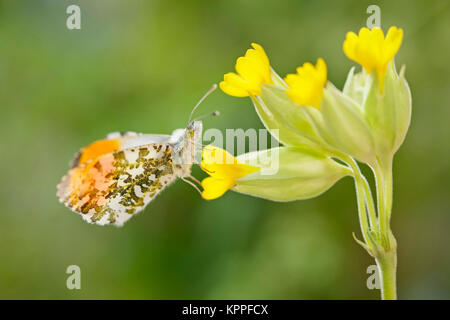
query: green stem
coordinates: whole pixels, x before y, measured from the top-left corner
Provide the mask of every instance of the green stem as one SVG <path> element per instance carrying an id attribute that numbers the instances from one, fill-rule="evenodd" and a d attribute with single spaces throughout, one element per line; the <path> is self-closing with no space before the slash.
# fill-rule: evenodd
<path id="1" fill-rule="evenodd" d="M 396 241 L 390 230 L 389 226 L 392 203 L 392 161 L 386 162 L 384 166 L 379 163 L 372 167 L 375 176 L 377 193 L 377 204 L 378 214 L 377 216 L 369 184 L 359 169 L 358 165 L 354 159 L 348 155 L 335 153 L 335 156 L 348 164 L 353 171 L 356 188 L 360 224 L 365 244 L 357 240 L 375 259 L 378 267 L 381 284 L 382 299 L 387 300 L 393 300 L 397 299 L 396 288 L 396 272 L 397 264 Z M 374 231 L 378 236 L 373 237 Z"/>
<path id="2" fill-rule="evenodd" d="M 383 300 L 393 300 L 397 299 L 396 288 L 396 272 L 397 264 L 396 241 L 390 230 L 389 226 L 392 203 L 392 165 L 388 164 L 383 167 L 380 165 L 376 166 L 374 170 L 377 188 L 378 212 L 377 218 L 375 207 L 371 193 L 370 187 L 367 181 L 360 171 L 356 162 L 353 158 L 344 156 L 342 160 L 346 162 L 353 169 L 357 189 L 357 193 L 359 212 L 365 242 L 370 249 L 369 253 L 374 256 L 378 267 L 381 284 L 381 294 Z M 368 214 L 372 229 L 369 229 L 367 222 L 367 217 L 364 204 L 364 200 L 366 201 Z M 375 238 L 369 236 L 369 230 L 377 231 L 380 236 Z"/>
<path id="3" fill-rule="evenodd" d="M 388 238 L 389 222 L 388 215 L 386 211 L 386 187 L 384 174 L 383 170 L 378 163 L 373 169 L 375 177 L 377 194 L 377 203 L 379 222 L 380 231 L 382 239 L 382 243 L 383 247 L 389 247 L 389 236 Z"/>
<path id="4" fill-rule="evenodd" d="M 379 270 L 381 285 L 381 292 L 383 300 L 397 300 L 396 285 L 396 277 L 397 257 L 395 249 L 392 251 L 390 251 L 375 259 Z"/>
<path id="5" fill-rule="evenodd" d="M 381 239 L 380 248 L 376 251 L 375 259 L 379 269 L 380 275 L 382 295 L 382 299 L 389 300 L 397 299 L 396 290 L 397 249 L 397 243 L 390 229 L 390 220 L 392 208 L 393 190 L 392 167 L 392 158 L 383 162 L 378 162 L 374 169 L 377 188 L 378 208 Z"/>
<path id="6" fill-rule="evenodd" d="M 370 228 L 368 221 L 367 216 L 365 205 L 364 186 L 364 185 L 361 179 L 355 175 L 355 183 L 357 198 L 358 207 L 358 211 L 360 223 L 361 230 L 366 244 L 368 244 L 370 248 L 371 247 L 370 243 L 371 243 L 369 235 L 368 235 Z"/>
<path id="7" fill-rule="evenodd" d="M 386 207 L 385 209 L 387 214 L 388 224 L 389 225 L 392 209 L 393 189 L 392 167 L 392 161 L 385 169 L 385 173 L 386 193 Z"/>
<path id="8" fill-rule="evenodd" d="M 365 202 L 366 201 L 365 192 L 365 185 L 364 180 L 357 164 L 355 160 L 349 156 L 343 154 L 339 154 L 338 157 L 343 161 L 347 163 L 351 168 L 354 174 L 356 193 L 357 196 L 358 212 L 360 223 L 361 231 L 365 242 L 371 249 L 371 243 L 369 235 L 368 235 L 370 228 L 367 217 Z M 373 221 L 370 222 L 373 223 Z"/>
<path id="9" fill-rule="evenodd" d="M 361 174 L 361 178 L 362 178 L 364 183 L 364 187 L 369 214 L 372 229 L 379 231 L 379 226 L 377 218 L 376 211 L 371 191 L 370 187 L 366 178 Z"/>

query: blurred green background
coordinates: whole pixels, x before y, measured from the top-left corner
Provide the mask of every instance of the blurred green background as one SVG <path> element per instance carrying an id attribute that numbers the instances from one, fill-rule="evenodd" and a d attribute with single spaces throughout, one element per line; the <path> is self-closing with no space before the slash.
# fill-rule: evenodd
<path id="1" fill-rule="evenodd" d="M 170 133 L 174 128 L 184 127 L 190 110 L 212 83 L 218 83 L 226 72 L 233 70 L 235 60 L 254 42 L 263 44 L 278 74 L 284 75 L 306 61 L 315 61 L 320 55 L 327 61 L 330 80 L 341 88 L 352 63 L 344 55 L 341 48 L 346 31 L 356 31 L 366 23 L 368 4 L 378 4 L 381 8 L 382 27 L 397 25 L 405 30 L 404 41 L 396 59 L 398 65 L 407 64 L 406 74 L 413 94 L 412 124 L 406 140 L 396 157 L 394 167 L 394 202 L 392 227 L 398 241 L 399 258 L 398 287 L 400 298 L 450 298 L 450 163 L 449 159 L 450 141 L 450 8 L 447 1 L 277 1 L 239 0 L 167 1 L 109 0 L 31 1 L 0 1 L 0 174 L 0 298 L 45 299 L 245 299 L 379 299 L 379 291 L 366 289 L 367 267 L 374 262 L 352 238 L 352 232 L 359 233 L 353 181 L 346 177 L 323 195 L 314 199 L 289 203 L 275 203 L 230 192 L 220 199 L 206 202 L 188 185 L 179 180 L 122 228 L 89 225 L 57 201 L 54 188 L 68 168 L 68 162 L 79 148 L 114 131 L 134 131 L 150 133 Z M 204 128 L 263 128 L 250 101 L 231 97 L 217 90 L 199 109 L 197 115 L 220 109 L 221 116 L 204 120 Z M 81 7 L 82 30 L 66 29 L 66 7 L 75 3 Z M 81 266 L 81 290 L 67 290 L 65 268 L 73 264 Z M 203 178 L 203 173 L 196 167 L 193 174 Z"/>

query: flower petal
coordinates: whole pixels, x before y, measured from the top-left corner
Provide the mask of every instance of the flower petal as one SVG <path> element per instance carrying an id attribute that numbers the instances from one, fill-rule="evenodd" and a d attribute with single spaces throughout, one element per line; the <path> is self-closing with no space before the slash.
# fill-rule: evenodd
<path id="1" fill-rule="evenodd" d="M 234 73 L 228 73 L 224 75 L 224 81 L 220 82 L 219 86 L 221 90 L 228 94 L 232 96 L 239 97 L 244 97 L 249 96 L 249 93 L 247 89 L 247 84 L 245 80 L 244 80 L 236 74 Z"/>
<path id="2" fill-rule="evenodd" d="M 220 84 L 220 88 L 227 94 L 238 97 L 253 96 L 257 96 L 261 94 L 261 84 L 272 84 L 270 62 L 263 48 L 259 45 L 253 43 L 252 45 L 253 49 L 248 49 L 244 57 L 239 57 L 236 62 L 235 68 L 237 73 L 228 73 L 224 75 L 224 80 Z"/>
<path id="3" fill-rule="evenodd" d="M 217 178 L 215 177 L 208 177 L 203 180 L 201 184 L 204 190 L 203 189 L 202 195 L 204 199 L 208 200 L 212 200 L 221 197 L 228 190 L 233 187 L 235 183 L 234 182 L 233 180 Z"/>
<path id="4" fill-rule="evenodd" d="M 206 199 L 214 199 L 224 194 L 229 189 L 235 185 L 235 180 L 243 177 L 251 173 L 259 171 L 260 167 L 253 166 L 241 163 L 234 157 L 225 150 L 214 146 L 208 146 L 203 148 L 202 157 L 203 159 L 201 165 L 202 169 L 211 176 L 202 181 L 202 186 L 204 189 L 203 197 Z"/>
<path id="5" fill-rule="evenodd" d="M 377 27 L 371 29 L 365 28 L 361 28 L 358 35 L 352 32 L 347 33 L 343 46 L 343 50 L 347 57 L 363 66 L 367 73 L 372 73 L 375 69 L 380 85 L 380 92 L 383 92 L 383 85 L 387 66 L 393 59 L 400 47 L 402 41 L 403 33 L 402 29 L 395 27 L 390 28 L 385 38 L 382 30 Z"/>
<path id="6" fill-rule="evenodd" d="M 216 177 L 230 179 L 236 179 L 257 171 L 261 168 L 252 166 L 238 162 L 238 160 L 225 150 L 214 146 L 207 146 L 203 148 L 202 157 L 203 160 L 201 164 L 202 168 L 211 176 Z"/>
<path id="7" fill-rule="evenodd" d="M 323 89 L 326 83 L 327 77 L 327 68 L 325 62 L 322 58 L 319 58 L 315 66 L 308 62 L 303 64 L 303 66 L 297 68 L 297 73 L 287 75 L 285 79 L 286 82 L 289 87 L 286 92 L 291 99 L 298 104 L 304 106 L 312 106 L 318 109 L 320 109 L 323 93 Z"/>

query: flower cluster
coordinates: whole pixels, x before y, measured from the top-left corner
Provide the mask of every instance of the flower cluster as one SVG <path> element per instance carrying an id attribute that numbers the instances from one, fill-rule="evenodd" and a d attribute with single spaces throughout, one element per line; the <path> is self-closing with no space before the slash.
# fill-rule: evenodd
<path id="1" fill-rule="evenodd" d="M 402 144 L 409 127 L 411 115 L 411 94 L 402 69 L 398 74 L 393 60 L 402 43 L 403 30 L 392 26 L 384 37 L 382 29 L 376 27 L 371 29 L 363 28 L 358 33 L 348 32 L 342 47 L 345 55 L 362 66 L 361 71 L 356 72 L 354 66 L 349 72 L 343 89 L 339 90 L 327 78 L 327 65 L 321 57 L 315 65 L 308 62 L 297 68 L 295 73 L 282 78 L 271 68 L 269 59 L 261 45 L 253 44 L 243 57 L 237 58 L 236 73 L 226 73 L 219 87 L 227 94 L 238 97 L 249 97 L 265 127 L 284 145 L 279 148 L 279 172 L 270 176 L 263 176 L 260 169 L 264 165 L 244 166 L 245 160 L 275 151 L 271 149 L 241 155 L 223 169 L 210 163 L 202 165 L 211 176 L 203 181 L 204 197 L 210 200 L 219 197 L 229 189 L 255 196 L 280 201 L 286 201 L 309 198 L 323 193 L 342 177 L 349 175 L 355 177 L 359 214 L 364 242 L 357 240 L 377 261 L 380 269 L 395 267 L 396 242 L 390 230 L 389 224 L 392 202 L 392 166 L 393 156 Z M 369 184 L 358 168 L 357 160 L 372 167 L 376 181 L 377 206 L 375 207 Z M 204 158 L 211 160 L 210 152 L 205 149 Z M 393 297 L 386 293 L 385 298 Z M 213 152 L 222 152 L 215 148 Z"/>
<path id="2" fill-rule="evenodd" d="M 356 34 L 352 32 L 347 33 L 343 46 L 344 53 L 352 60 L 360 64 L 364 70 L 355 73 L 354 67 L 350 70 L 343 91 L 339 90 L 327 80 L 327 65 L 321 57 L 314 65 L 308 62 L 297 68 L 296 73 L 287 75 L 283 80 L 272 70 L 269 59 L 262 47 L 254 42 L 244 56 L 237 59 L 236 66 L 236 73 L 226 73 L 219 87 L 227 94 L 238 97 L 250 97 L 265 127 L 270 131 L 277 130 L 277 137 L 285 148 L 307 148 L 321 155 L 324 159 L 350 157 L 365 163 L 378 170 L 389 170 L 393 156 L 402 143 L 408 129 L 411 115 L 411 96 L 403 72 L 397 73 L 393 60 L 402 42 L 403 30 L 392 26 L 385 37 L 380 27 L 371 29 L 363 28 Z M 229 188 L 237 189 L 239 178 L 232 184 L 228 184 Z M 205 189 L 206 194 L 213 185 L 208 182 Z M 336 174 L 323 171 L 324 176 Z M 340 177 L 347 175 L 343 170 Z M 261 188 L 267 188 L 267 181 Z M 279 179 L 275 175 L 272 180 Z M 297 194 L 292 200 L 298 199 Z"/>

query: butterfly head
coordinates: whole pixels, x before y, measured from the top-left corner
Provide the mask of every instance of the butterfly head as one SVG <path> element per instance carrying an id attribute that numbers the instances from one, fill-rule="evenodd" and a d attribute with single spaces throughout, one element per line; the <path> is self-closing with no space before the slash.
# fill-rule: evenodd
<path id="1" fill-rule="evenodd" d="M 184 176 L 185 174 L 189 175 L 192 164 L 198 164 L 201 162 L 202 142 L 202 121 L 191 121 L 185 129 L 178 129 L 174 131 L 171 137 L 171 143 L 174 151 L 173 160 L 174 164 L 182 171 L 179 175 Z"/>
<path id="2" fill-rule="evenodd" d="M 198 120 L 206 117 L 219 115 L 218 110 L 209 114 L 198 117 L 192 120 L 194 112 L 206 97 L 218 87 L 215 83 L 210 89 L 199 101 L 191 111 L 186 129 L 179 129 L 174 131 L 170 139 L 174 152 L 173 161 L 175 165 L 181 172 L 178 172 L 177 175 L 182 176 L 189 176 L 192 164 L 201 164 L 202 144 L 202 122 Z"/>
<path id="3" fill-rule="evenodd" d="M 185 134 L 186 146 L 189 149 L 192 156 L 192 163 L 198 164 L 201 162 L 202 144 L 202 130 L 203 126 L 201 121 L 193 121 L 187 125 Z"/>

